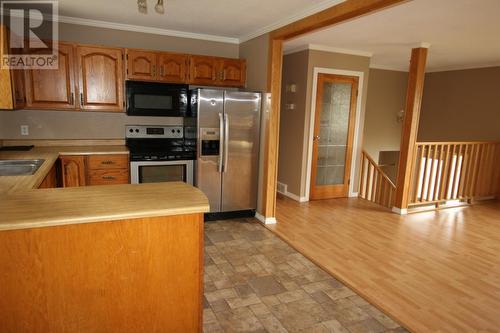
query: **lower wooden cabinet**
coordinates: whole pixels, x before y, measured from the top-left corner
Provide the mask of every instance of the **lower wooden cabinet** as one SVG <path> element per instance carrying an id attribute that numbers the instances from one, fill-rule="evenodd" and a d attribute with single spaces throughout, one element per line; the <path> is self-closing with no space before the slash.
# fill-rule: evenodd
<path id="1" fill-rule="evenodd" d="M 51 169 L 42 182 L 39 186 L 39 188 L 54 188 L 58 187 L 58 179 L 57 168 L 56 163 Z"/>
<path id="2" fill-rule="evenodd" d="M 71 187 L 93 185 L 102 185 L 125 184 L 129 184 L 129 168 L 128 155 L 120 154 L 111 154 L 107 155 L 85 155 L 78 156 L 66 155 L 60 157 L 62 174 L 62 187 Z"/>
<path id="3" fill-rule="evenodd" d="M 85 156 L 71 156 L 67 155 L 60 157 L 61 164 L 62 182 L 62 187 L 77 187 L 86 185 L 85 162 Z"/>

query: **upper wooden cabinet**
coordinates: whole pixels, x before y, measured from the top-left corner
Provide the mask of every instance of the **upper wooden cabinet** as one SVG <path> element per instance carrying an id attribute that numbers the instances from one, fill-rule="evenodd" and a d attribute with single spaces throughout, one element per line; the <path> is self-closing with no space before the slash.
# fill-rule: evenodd
<path id="1" fill-rule="evenodd" d="M 190 56 L 189 83 L 193 84 L 206 85 L 214 85 L 217 81 L 217 59 L 213 57 L 205 56 Z"/>
<path id="2" fill-rule="evenodd" d="M 24 107 L 26 101 L 24 89 L 24 79 L 23 72 L 20 70 L 0 69 L 0 109 L 7 110 L 19 109 Z M 5 54 L 8 50 L 8 32 L 6 26 L 0 26 L 0 31 L 2 43 L 0 46 L 0 54 Z"/>
<path id="3" fill-rule="evenodd" d="M 226 86 L 238 86 L 236 87 L 244 86 L 246 81 L 246 61 L 239 59 L 220 59 L 218 63 L 218 69 L 219 75 L 218 79 L 221 85 Z"/>
<path id="4" fill-rule="evenodd" d="M 205 56 L 190 56 L 190 72 L 189 83 L 193 84 L 206 85 L 227 86 L 242 87 L 245 85 L 246 75 L 246 61 L 241 59 L 222 58 Z"/>
<path id="5" fill-rule="evenodd" d="M 183 54 L 163 53 L 158 53 L 158 75 L 157 79 L 162 82 L 185 83 L 187 79 L 188 56 Z"/>
<path id="6" fill-rule="evenodd" d="M 138 50 L 127 50 L 126 54 L 127 62 L 127 79 L 136 80 L 156 80 L 157 54 L 153 52 L 149 52 Z"/>
<path id="7" fill-rule="evenodd" d="M 82 110 L 95 111 L 103 111 L 124 112 L 124 97 L 123 93 L 124 87 L 123 62 L 123 49 L 81 46 L 77 46 L 76 52 L 77 56 L 77 61 L 80 102 L 80 107 Z"/>
<path id="8" fill-rule="evenodd" d="M 58 69 L 49 70 L 45 69 L 37 69 L 25 71 L 26 85 L 26 107 L 38 109 L 64 109 L 75 110 L 77 106 L 75 96 L 76 92 L 75 81 L 74 50 L 73 45 L 59 43 L 58 56 L 59 64 Z"/>
<path id="9" fill-rule="evenodd" d="M 152 52 L 148 51 L 127 49 L 126 53 L 127 61 L 127 79 L 135 80 L 155 81 L 177 83 L 186 83 L 187 63 L 188 55 L 163 52 Z"/>

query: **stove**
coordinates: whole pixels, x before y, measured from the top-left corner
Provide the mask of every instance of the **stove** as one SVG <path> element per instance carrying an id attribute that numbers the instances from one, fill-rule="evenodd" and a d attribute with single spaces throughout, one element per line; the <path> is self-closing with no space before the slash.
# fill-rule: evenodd
<path id="1" fill-rule="evenodd" d="M 196 128 L 179 126 L 160 126 L 128 125 L 126 128 L 126 144 L 130 151 L 131 179 L 132 184 L 175 181 L 183 181 L 193 185 L 194 173 L 194 160 L 196 160 Z"/>
<path id="2" fill-rule="evenodd" d="M 156 126 L 130 125 L 126 127 L 126 144 L 130 151 L 130 157 L 131 161 L 153 161 L 186 160 L 196 160 L 196 128 L 177 126 Z"/>

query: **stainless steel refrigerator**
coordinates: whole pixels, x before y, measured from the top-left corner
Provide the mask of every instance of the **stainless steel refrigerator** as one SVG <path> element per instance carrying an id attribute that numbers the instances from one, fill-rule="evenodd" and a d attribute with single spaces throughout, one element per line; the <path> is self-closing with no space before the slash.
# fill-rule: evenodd
<path id="1" fill-rule="evenodd" d="M 256 209 L 257 201 L 258 167 L 261 111 L 261 93 L 216 90 L 206 89 L 191 90 L 191 100 L 192 108 L 197 110 L 197 126 L 198 130 L 197 147 L 197 162 L 195 168 L 195 185 L 206 194 L 209 200 L 211 212 L 227 212 L 251 210 Z"/>

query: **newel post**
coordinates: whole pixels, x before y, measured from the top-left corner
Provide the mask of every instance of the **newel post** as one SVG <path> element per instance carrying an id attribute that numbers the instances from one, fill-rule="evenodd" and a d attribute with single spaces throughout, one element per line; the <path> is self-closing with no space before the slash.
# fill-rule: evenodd
<path id="1" fill-rule="evenodd" d="M 423 47 L 419 47 L 412 50 L 411 56 L 405 112 L 403 124 L 400 148 L 400 154 L 397 178 L 395 200 L 393 211 L 400 214 L 406 214 L 408 207 L 411 182 L 415 149 L 414 148 L 417 141 L 418 130 L 425 75 L 425 71 L 428 49 Z"/>

